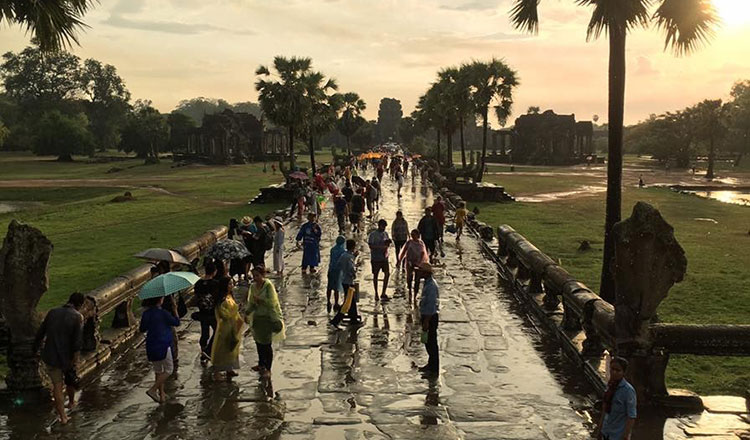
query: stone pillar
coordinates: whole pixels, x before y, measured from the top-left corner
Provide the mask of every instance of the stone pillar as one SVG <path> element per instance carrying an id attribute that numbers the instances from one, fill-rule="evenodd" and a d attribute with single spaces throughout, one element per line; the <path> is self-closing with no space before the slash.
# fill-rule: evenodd
<path id="1" fill-rule="evenodd" d="M 9 390 L 23 390 L 38 389 L 42 387 L 42 380 L 39 369 L 39 357 L 33 348 L 34 338 L 42 318 L 36 307 L 41 297 L 47 290 L 49 285 L 48 274 L 48 261 L 54 245 L 37 229 L 12 220 L 9 225 L 7 234 L 0 249 L 0 310 L 5 317 L 11 336 L 8 352 L 8 366 L 10 371 L 6 380 Z"/>
<path id="2" fill-rule="evenodd" d="M 663 381 L 668 355 L 654 350 L 649 325 L 656 316 L 656 309 L 666 297 L 670 288 L 676 283 L 682 281 L 686 271 L 687 263 L 684 251 L 675 238 L 673 228 L 662 217 L 658 210 L 645 202 L 638 202 L 629 218 L 616 224 L 613 229 L 615 248 L 613 269 L 615 273 L 615 330 L 617 354 L 630 359 L 632 367 L 628 371 L 628 378 L 636 389 L 641 403 L 648 403 L 653 396 L 662 396 L 666 394 L 666 387 Z"/>

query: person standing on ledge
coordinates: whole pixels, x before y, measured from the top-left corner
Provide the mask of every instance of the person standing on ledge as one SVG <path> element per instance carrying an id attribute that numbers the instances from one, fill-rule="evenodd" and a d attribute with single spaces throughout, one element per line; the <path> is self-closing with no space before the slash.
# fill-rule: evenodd
<path id="1" fill-rule="evenodd" d="M 75 369 L 78 362 L 83 339 L 83 317 L 79 311 L 83 305 L 85 299 L 83 294 L 76 292 L 71 294 L 68 301 L 64 306 L 53 309 L 48 312 L 37 332 L 34 344 L 34 352 L 38 352 L 42 342 L 45 342 L 40 355 L 53 386 L 53 396 L 55 407 L 60 422 L 63 426 L 68 423 L 68 417 L 65 411 L 63 391 L 64 386 L 68 397 L 68 408 L 75 407 L 75 394 L 77 386 L 77 375 Z"/>
<path id="2" fill-rule="evenodd" d="M 439 305 L 439 287 L 433 277 L 433 271 L 432 266 L 428 263 L 423 263 L 418 266 L 418 270 L 421 276 L 425 280 L 420 303 L 421 327 L 423 336 L 421 340 L 425 343 L 425 347 L 428 354 L 428 363 L 424 366 L 419 368 L 419 371 L 428 375 L 439 375 L 439 350 L 437 336 Z"/>
<path id="3" fill-rule="evenodd" d="M 308 213 L 308 222 L 303 225 L 296 236 L 296 242 L 302 241 L 303 245 L 302 274 L 306 274 L 309 266 L 312 273 L 316 273 L 317 267 L 320 263 L 320 241 L 322 234 L 321 226 L 316 222 L 316 215 L 313 213 Z"/>
<path id="4" fill-rule="evenodd" d="M 624 377 L 628 364 L 627 359 L 616 357 L 610 361 L 610 378 L 607 389 L 603 398 L 602 415 L 595 433 L 595 438 L 602 440 L 631 440 L 632 431 L 637 415 L 637 397 L 634 388 Z"/>
<path id="5" fill-rule="evenodd" d="M 390 300 L 386 293 L 390 276 L 388 256 L 388 250 L 392 242 L 386 230 L 387 221 L 381 218 L 378 222 L 378 228 L 370 233 L 368 237 L 368 243 L 371 253 L 371 265 L 373 277 L 375 299 L 378 300 L 378 275 L 382 269 L 384 276 L 381 300 L 385 301 Z"/>

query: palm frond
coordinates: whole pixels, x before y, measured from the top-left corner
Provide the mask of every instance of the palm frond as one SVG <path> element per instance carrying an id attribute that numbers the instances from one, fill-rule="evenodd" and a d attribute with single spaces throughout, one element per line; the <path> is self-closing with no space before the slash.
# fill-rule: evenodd
<path id="1" fill-rule="evenodd" d="M 652 0 L 577 0 L 577 3 L 582 6 L 595 6 L 587 29 L 587 40 L 596 39 L 600 37 L 602 33 L 610 31 L 617 31 L 625 33 L 631 29 L 639 26 L 643 27 L 647 27 L 649 22 L 649 16 L 648 9 Z"/>
<path id="2" fill-rule="evenodd" d="M 515 0 L 510 13 L 511 22 L 515 28 L 530 33 L 537 34 L 539 26 L 538 7 L 540 0 Z"/>
<path id="3" fill-rule="evenodd" d="M 711 0 L 663 0 L 653 16 L 659 28 L 664 30 L 666 34 L 664 50 L 671 47 L 675 54 L 679 56 L 693 52 L 701 45 L 707 43 L 714 34 L 714 30 L 719 23 L 719 18 Z"/>

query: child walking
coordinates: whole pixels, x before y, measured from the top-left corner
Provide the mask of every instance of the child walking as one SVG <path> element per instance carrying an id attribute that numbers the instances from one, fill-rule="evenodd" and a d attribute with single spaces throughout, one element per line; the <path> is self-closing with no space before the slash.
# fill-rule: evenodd
<path id="1" fill-rule="evenodd" d="M 146 348 L 148 360 L 152 362 L 155 375 L 155 384 L 146 391 L 147 395 L 157 403 L 163 403 L 167 400 L 164 385 L 167 379 L 174 372 L 174 364 L 171 349 L 173 338 L 172 328 L 181 325 L 178 316 L 176 302 L 172 302 L 172 313 L 162 309 L 164 297 L 144 299 L 142 304 L 147 308 L 142 315 L 139 330 L 146 333 Z"/>

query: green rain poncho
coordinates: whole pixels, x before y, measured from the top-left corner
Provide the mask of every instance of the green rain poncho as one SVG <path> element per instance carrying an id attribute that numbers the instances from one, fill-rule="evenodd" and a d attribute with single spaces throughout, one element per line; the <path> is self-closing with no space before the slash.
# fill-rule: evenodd
<path id="1" fill-rule="evenodd" d="M 285 339 L 285 327 L 282 313 L 277 293 L 272 282 L 266 279 L 260 288 L 255 282 L 251 282 L 246 304 L 245 315 L 245 320 L 252 331 L 253 336 L 256 342 L 262 344 L 267 344 Z"/>

